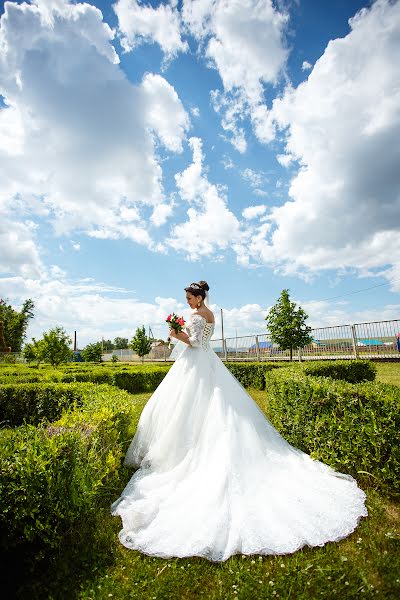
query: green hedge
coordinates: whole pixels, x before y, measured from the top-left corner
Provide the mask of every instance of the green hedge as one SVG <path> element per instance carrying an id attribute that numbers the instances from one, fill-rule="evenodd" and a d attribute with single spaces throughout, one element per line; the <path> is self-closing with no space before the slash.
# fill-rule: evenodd
<path id="1" fill-rule="evenodd" d="M 81 400 L 82 395 L 80 386 L 55 383 L 37 382 L 39 383 L 13 383 L 0 385 L 0 427 L 13 427 L 21 425 L 25 423 L 35 425 L 44 420 L 53 420 L 60 417 L 64 410 L 78 406 Z"/>
<path id="2" fill-rule="evenodd" d="M 340 471 L 349 473 L 359 480 L 381 489 L 400 497 L 400 387 L 373 382 L 353 384 L 324 377 L 314 377 L 306 375 L 296 368 L 289 368 L 269 372 L 267 376 L 268 396 L 268 405 L 267 416 L 289 443 Z"/>
<path id="3" fill-rule="evenodd" d="M 331 361 L 321 361 L 301 362 L 301 367 L 305 374 L 315 376 L 322 376 L 329 377 L 333 379 L 345 380 L 351 383 L 358 383 L 364 381 L 373 381 L 376 376 L 377 368 L 375 364 L 368 360 L 335 360 Z"/>
<path id="4" fill-rule="evenodd" d="M 13 429 L 3 429 L 0 434 L 0 470 L 2 474 L 2 484 L 0 488 L 0 535 L 1 545 L 7 548 L 28 542 L 38 542 L 46 547 L 57 546 L 62 539 L 63 533 L 82 519 L 87 519 L 97 508 L 96 499 L 108 490 L 121 477 L 121 463 L 134 432 L 140 415 L 147 398 L 133 397 L 126 392 L 107 385 L 96 386 L 82 383 L 75 386 L 75 394 L 80 393 L 80 408 L 65 414 L 55 423 L 42 423 L 37 428 L 29 424 Z M 55 393 L 55 402 L 61 403 Z"/>
<path id="5" fill-rule="evenodd" d="M 265 390 L 265 377 L 268 372 L 275 369 L 286 365 L 271 363 L 262 363 L 258 362 L 252 363 L 230 362 L 224 362 L 225 365 L 244 387 L 249 387 L 261 390 Z"/>
<path id="6" fill-rule="evenodd" d="M 61 383 L 82 382 L 89 382 L 99 384 L 107 383 L 130 392 L 135 393 L 154 391 L 168 371 L 171 365 L 165 364 L 166 365 L 154 366 L 143 365 L 126 368 L 110 368 L 102 369 L 95 365 L 85 369 L 43 369 L 33 373 L 25 370 L 19 371 L 10 371 L 6 374 L 0 371 L 0 384 L 11 383 L 36 382 L 48 382 L 57 381 Z"/>

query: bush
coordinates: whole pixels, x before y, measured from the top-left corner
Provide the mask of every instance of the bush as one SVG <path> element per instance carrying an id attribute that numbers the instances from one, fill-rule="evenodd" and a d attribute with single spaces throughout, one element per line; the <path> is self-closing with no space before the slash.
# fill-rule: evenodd
<path id="1" fill-rule="evenodd" d="M 75 389 L 76 396 L 80 395 L 80 408 L 65 414 L 55 423 L 42 422 L 38 427 L 27 424 L 17 428 L 2 430 L 0 437 L 0 470 L 2 474 L 2 485 L 0 491 L 1 512 L 0 519 L 1 544 L 7 548 L 28 542 L 37 542 L 45 547 L 55 547 L 61 542 L 63 534 L 81 520 L 88 518 L 98 507 L 97 498 L 119 479 L 121 463 L 134 432 L 145 400 L 137 400 L 126 392 L 104 385 L 76 384 Z"/>
<path id="2" fill-rule="evenodd" d="M 321 361 L 300 363 L 304 372 L 308 375 L 330 377 L 333 379 L 338 379 L 347 381 L 351 383 L 356 383 L 364 381 L 373 381 L 376 376 L 377 368 L 375 364 L 368 360 L 335 360 L 333 361 Z"/>
<path id="3" fill-rule="evenodd" d="M 261 390 L 265 390 L 265 377 L 268 372 L 284 365 L 280 364 L 272 363 L 250 363 L 228 362 L 224 362 L 225 365 L 244 387 L 250 387 Z"/>
<path id="4" fill-rule="evenodd" d="M 354 477 L 396 496 L 400 496 L 400 388 L 375 382 L 353 384 L 324 377 L 313 377 L 306 375 L 297 368 L 288 368 L 268 372 L 267 379 L 269 401 L 267 415 L 273 425 L 285 438 L 291 444 L 309 454 L 314 458 L 328 464 L 337 470 L 349 473 Z"/>
<path id="5" fill-rule="evenodd" d="M 0 422 L 2 427 L 7 426 L 15 427 L 27 423 L 36 425 L 43 420 L 53 420 L 60 417 L 64 410 L 78 406 L 81 400 L 82 393 L 79 386 L 70 385 L 55 383 L 47 383 L 40 382 L 36 383 L 13 383 L 0 385 Z"/>

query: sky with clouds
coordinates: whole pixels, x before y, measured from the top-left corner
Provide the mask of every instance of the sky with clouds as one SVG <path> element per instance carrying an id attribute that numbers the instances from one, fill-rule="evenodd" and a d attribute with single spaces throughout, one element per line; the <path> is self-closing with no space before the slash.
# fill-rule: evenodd
<path id="1" fill-rule="evenodd" d="M 165 317 L 172 309 L 188 317 L 183 288 L 194 280 L 207 279 L 219 334 L 219 308 L 223 308 L 227 335 L 265 332 L 265 315 L 284 287 L 308 313 L 312 327 L 400 318 L 400 0 L 336 0 L 328 3 L 311 0 L 132 0 L 102 1 L 34 0 L 1 4 L 0 40 L 0 296 L 18 309 L 27 297 L 35 301 L 35 318 L 29 325 L 27 340 L 58 324 L 64 326 L 71 337 L 76 329 L 79 347 L 102 338 L 131 337 L 138 325 L 150 326 L 156 337 L 166 337 Z"/>

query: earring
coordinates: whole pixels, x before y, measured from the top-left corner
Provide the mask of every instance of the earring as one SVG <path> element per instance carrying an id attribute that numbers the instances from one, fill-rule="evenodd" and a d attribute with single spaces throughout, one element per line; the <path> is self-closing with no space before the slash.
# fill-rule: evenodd
<path id="1" fill-rule="evenodd" d="M 201 301 L 202 300 L 198 301 L 198 307 L 202 306 L 201 305 Z"/>

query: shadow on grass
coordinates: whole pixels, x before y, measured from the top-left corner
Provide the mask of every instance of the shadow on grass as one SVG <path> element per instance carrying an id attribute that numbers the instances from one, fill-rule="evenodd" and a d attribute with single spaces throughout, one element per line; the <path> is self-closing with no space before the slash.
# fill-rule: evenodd
<path id="1" fill-rule="evenodd" d="M 81 585 L 86 580 L 101 574 L 115 563 L 115 546 L 109 542 L 117 533 L 119 523 L 109 518 L 111 499 L 102 497 L 101 505 L 93 506 L 93 513 L 85 515 L 71 526 L 70 530 L 66 531 L 59 545 L 55 548 L 48 549 L 42 544 L 24 543 L 0 553 L 0 560 L 2 575 L 2 591 L 7 598 L 38 600 L 71 600 L 78 597 Z M 115 499 L 115 492 L 109 496 Z"/>

